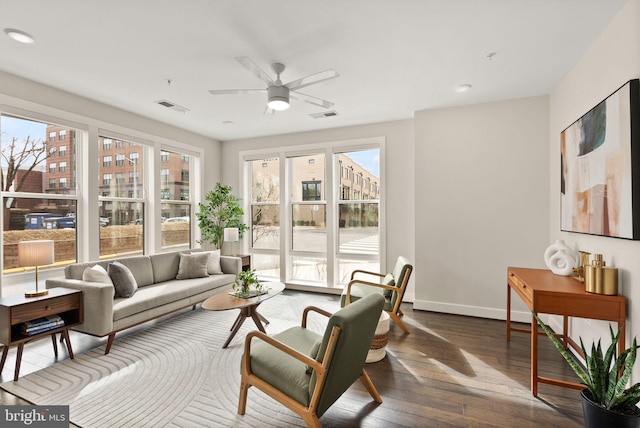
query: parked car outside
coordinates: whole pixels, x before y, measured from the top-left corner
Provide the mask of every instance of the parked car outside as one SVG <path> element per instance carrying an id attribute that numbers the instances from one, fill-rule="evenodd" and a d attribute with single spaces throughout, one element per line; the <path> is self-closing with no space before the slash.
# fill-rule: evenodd
<path id="1" fill-rule="evenodd" d="M 168 218 L 163 222 L 166 223 L 187 222 L 190 222 L 190 218 L 188 216 L 184 216 L 182 217 L 174 217 Z"/>

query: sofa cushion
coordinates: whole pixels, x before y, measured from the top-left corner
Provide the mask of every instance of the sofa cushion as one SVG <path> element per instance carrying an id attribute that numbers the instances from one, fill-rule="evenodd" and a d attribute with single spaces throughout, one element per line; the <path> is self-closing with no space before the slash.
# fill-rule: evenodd
<path id="1" fill-rule="evenodd" d="M 127 298 L 133 296 L 138 288 L 136 280 L 133 274 L 126 266 L 119 262 L 115 262 L 108 265 L 108 272 L 115 288 L 117 298 L 118 297 L 123 297 Z"/>
<path id="2" fill-rule="evenodd" d="M 214 275 L 223 273 L 221 266 L 220 259 L 220 250 L 214 250 L 208 251 L 201 252 L 209 255 L 207 265 L 207 270 L 209 275 Z"/>
<path id="3" fill-rule="evenodd" d="M 181 280 L 195 278 L 207 277 L 208 275 L 207 265 L 209 257 L 209 253 L 196 253 L 192 254 L 180 254 L 180 261 L 179 268 L 176 279 Z"/>
<path id="4" fill-rule="evenodd" d="M 150 256 L 153 271 L 154 283 L 159 283 L 176 279 L 178 272 L 180 260 L 180 252 L 170 252 L 168 253 L 163 253 L 155 254 Z"/>
<path id="5" fill-rule="evenodd" d="M 220 287 L 225 287 L 230 288 L 230 284 L 234 281 L 235 275 L 226 274 L 224 275 L 209 276 L 205 278 L 186 279 L 179 281 L 172 281 L 160 283 L 138 289 L 134 296 L 130 298 L 116 298 L 113 302 L 114 307 L 113 312 L 113 320 L 114 322 L 123 318 L 148 310 L 183 299 Z"/>
<path id="6" fill-rule="evenodd" d="M 116 260 L 129 268 L 137 283 L 138 287 L 143 287 L 154 283 L 153 270 L 150 257 L 148 256 L 135 256 L 137 257 L 124 258 Z"/>
<path id="7" fill-rule="evenodd" d="M 104 283 L 114 285 L 108 273 L 102 266 L 98 265 L 94 265 L 94 266 L 86 268 L 83 273 L 82 278 L 83 281 Z"/>

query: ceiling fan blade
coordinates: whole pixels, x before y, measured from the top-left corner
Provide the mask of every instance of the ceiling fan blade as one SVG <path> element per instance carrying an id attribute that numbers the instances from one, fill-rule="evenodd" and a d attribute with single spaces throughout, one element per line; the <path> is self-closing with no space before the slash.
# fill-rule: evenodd
<path id="1" fill-rule="evenodd" d="M 298 89 L 314 84 L 318 83 L 338 77 L 339 75 L 335 70 L 331 69 L 324 71 L 301 78 L 288 83 L 284 86 L 288 87 L 291 91 Z"/>
<path id="2" fill-rule="evenodd" d="M 290 97 L 295 99 L 301 101 L 318 106 L 325 108 L 331 108 L 334 104 L 334 103 L 318 98 L 298 92 L 290 92 Z"/>
<path id="3" fill-rule="evenodd" d="M 268 84 L 274 83 L 274 80 L 265 72 L 253 62 L 250 58 L 245 56 L 237 57 L 236 56 L 235 60 L 244 67 L 261 80 Z"/>
<path id="4" fill-rule="evenodd" d="M 238 94 L 248 94 L 265 92 L 267 90 L 265 89 L 229 89 L 227 90 L 209 90 L 208 92 L 213 95 Z"/>

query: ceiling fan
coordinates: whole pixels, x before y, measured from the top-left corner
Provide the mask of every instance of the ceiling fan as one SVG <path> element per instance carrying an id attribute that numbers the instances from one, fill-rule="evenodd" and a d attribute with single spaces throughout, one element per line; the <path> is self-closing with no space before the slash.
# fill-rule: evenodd
<path id="1" fill-rule="evenodd" d="M 314 74 L 283 84 L 280 78 L 281 73 L 285 70 L 285 65 L 281 63 L 273 63 L 271 67 L 276 76 L 275 81 L 254 63 L 251 59 L 245 56 L 241 56 L 234 59 L 261 80 L 267 84 L 267 88 L 263 89 L 240 89 L 218 90 L 208 90 L 213 95 L 238 94 L 246 94 L 266 92 L 268 97 L 266 113 L 271 113 L 288 109 L 290 97 L 294 99 L 325 108 L 331 108 L 334 103 L 318 98 L 298 92 L 299 89 L 331 79 L 338 77 L 339 75 L 335 70 L 331 69 Z"/>

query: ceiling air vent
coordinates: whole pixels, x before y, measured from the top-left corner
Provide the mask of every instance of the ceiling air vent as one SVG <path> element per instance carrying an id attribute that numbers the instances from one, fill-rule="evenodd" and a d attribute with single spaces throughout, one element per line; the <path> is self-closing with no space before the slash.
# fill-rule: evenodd
<path id="1" fill-rule="evenodd" d="M 154 102 L 156 103 L 163 106 L 177 111 L 181 113 L 184 113 L 190 110 L 186 108 L 176 104 L 167 100 L 159 100 Z"/>
<path id="2" fill-rule="evenodd" d="M 318 119 L 332 117 L 336 116 L 339 114 L 335 111 L 327 111 L 325 112 L 315 113 L 308 115 L 315 119 Z"/>

